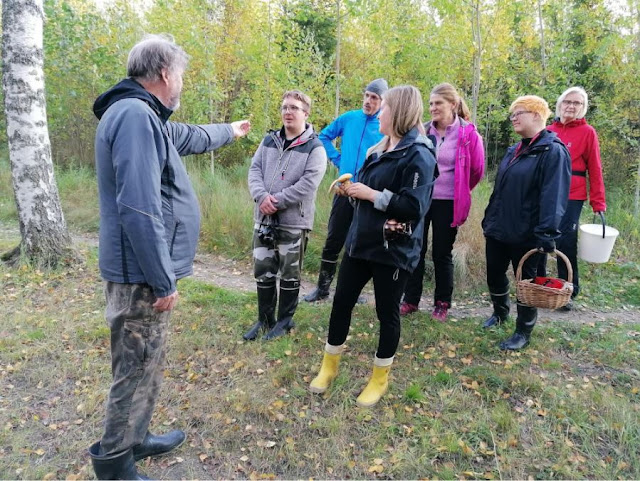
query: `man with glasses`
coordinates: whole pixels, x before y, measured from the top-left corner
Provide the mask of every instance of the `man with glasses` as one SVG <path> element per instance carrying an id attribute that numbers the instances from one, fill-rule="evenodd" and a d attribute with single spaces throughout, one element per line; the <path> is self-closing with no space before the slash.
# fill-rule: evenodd
<path id="1" fill-rule="evenodd" d="M 297 307 L 302 263 L 308 231 L 313 227 L 316 192 L 326 170 L 326 153 L 311 124 L 307 123 L 311 107 L 311 99 L 297 89 L 284 93 L 280 109 L 283 126 L 278 130 L 269 131 L 253 157 L 248 176 L 249 190 L 255 203 L 253 244 L 254 274 L 257 284 L 258 306 L 258 321 L 242 336 L 246 340 L 255 340 L 261 331 L 265 332 L 263 339 L 268 340 L 283 336 L 294 327 L 293 317 Z M 277 277 L 280 277 L 278 296 L 276 283 Z M 276 321 L 276 304 L 278 308 Z"/>
<path id="2" fill-rule="evenodd" d="M 356 181 L 358 172 L 364 164 L 367 150 L 382 139 L 382 135 L 379 131 L 379 123 L 378 116 L 383 94 L 389 89 L 385 79 L 379 78 L 369 83 L 364 92 L 362 109 L 354 110 L 344 113 L 322 130 L 319 137 L 323 144 L 330 160 L 339 170 L 339 176 L 348 173 L 354 176 L 352 180 Z M 326 299 L 329 295 L 329 289 L 336 271 L 338 257 L 344 245 L 353 215 L 353 209 L 347 197 L 336 194 L 334 198 L 328 224 L 326 241 L 323 249 L 321 265 L 316 289 L 304 297 L 304 301 L 311 302 Z M 332 143 L 336 138 L 341 138 L 340 151 L 336 149 Z M 366 302 L 361 296 L 359 303 Z"/>

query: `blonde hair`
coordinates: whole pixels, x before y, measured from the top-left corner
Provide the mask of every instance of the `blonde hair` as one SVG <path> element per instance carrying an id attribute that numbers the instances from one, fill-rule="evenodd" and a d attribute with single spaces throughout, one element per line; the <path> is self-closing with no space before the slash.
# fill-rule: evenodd
<path id="1" fill-rule="evenodd" d="M 297 100 L 303 103 L 305 107 L 304 111 L 308 114 L 310 114 L 312 101 L 310 97 L 302 92 L 298 90 L 291 90 L 284 93 L 282 100 L 284 100 L 287 98 L 292 98 Z"/>
<path id="2" fill-rule="evenodd" d="M 471 118 L 471 113 L 466 103 L 455 88 L 454 86 L 448 83 L 441 83 L 433 88 L 430 94 L 433 95 L 440 95 L 448 102 L 456 105 L 455 112 L 459 117 L 467 121 Z"/>
<path id="3" fill-rule="evenodd" d="M 391 130 L 394 137 L 401 138 L 405 136 L 410 130 L 421 125 L 424 110 L 422 98 L 419 89 L 411 85 L 401 85 L 392 88 L 385 92 L 382 97 L 385 103 L 385 108 L 389 110 L 391 122 Z"/>
<path id="4" fill-rule="evenodd" d="M 556 103 L 556 109 L 555 113 L 556 117 L 561 117 L 561 105 L 564 100 L 569 94 L 574 93 L 579 94 L 582 98 L 583 104 L 576 117 L 578 119 L 584 118 L 587 112 L 588 108 L 588 96 L 586 92 L 582 87 L 575 86 L 569 88 L 562 93 L 558 99 Z"/>
<path id="5" fill-rule="evenodd" d="M 528 111 L 538 114 L 545 123 L 551 114 L 548 104 L 543 98 L 533 95 L 524 95 L 526 96 L 521 96 L 514 100 L 509 109 L 510 114 L 514 111 L 516 107 L 521 106 L 525 108 Z"/>

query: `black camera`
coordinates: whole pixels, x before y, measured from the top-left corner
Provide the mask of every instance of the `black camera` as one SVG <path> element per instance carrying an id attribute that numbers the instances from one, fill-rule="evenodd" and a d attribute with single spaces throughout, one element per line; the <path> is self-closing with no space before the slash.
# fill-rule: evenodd
<path id="1" fill-rule="evenodd" d="M 262 218 L 261 224 L 258 230 L 258 238 L 262 244 L 271 246 L 275 245 L 278 239 L 278 234 L 277 227 L 279 223 L 278 221 L 277 214 L 271 216 L 266 216 Z"/>

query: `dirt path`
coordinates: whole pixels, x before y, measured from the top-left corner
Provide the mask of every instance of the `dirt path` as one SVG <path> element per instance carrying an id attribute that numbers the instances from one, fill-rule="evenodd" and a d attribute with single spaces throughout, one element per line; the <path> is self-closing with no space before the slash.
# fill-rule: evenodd
<path id="1" fill-rule="evenodd" d="M 194 278 L 221 287 L 246 292 L 256 292 L 251 263 L 247 261 L 234 260 L 218 255 L 206 253 L 198 253 L 194 262 Z M 614 321 L 622 323 L 632 323 L 640 321 L 640 309 L 595 309 L 576 302 L 577 308 L 570 312 L 559 312 L 543 309 L 539 310 L 539 320 L 544 320 L 564 322 L 591 323 L 606 321 Z M 490 303 L 483 299 L 468 299 L 462 301 L 454 302 L 450 314 L 453 318 L 482 317 L 488 316 L 491 310 Z M 15 239 L 19 238 L 19 232 L 15 227 L 2 223 L 0 227 L 0 239 Z M 97 237 L 92 234 L 74 234 L 74 241 L 82 245 L 97 246 Z M 315 278 L 306 277 L 301 284 L 301 295 L 311 292 L 315 286 Z M 374 298 L 371 283 L 365 287 L 365 295 L 369 304 L 374 306 Z M 423 297 L 421 301 L 421 311 L 427 313 L 430 309 L 431 300 Z"/>
<path id="2" fill-rule="evenodd" d="M 194 278 L 221 287 L 247 292 L 255 292 L 255 283 L 250 262 L 230 260 L 221 256 L 199 253 L 196 257 L 194 264 Z M 539 319 L 564 322 L 595 323 L 607 320 L 628 323 L 640 321 L 640 310 L 634 309 L 599 310 L 582 305 L 578 301 L 576 310 L 569 312 L 560 312 L 543 309 L 539 310 Z M 491 310 L 490 303 L 484 300 L 465 300 L 458 303 L 454 302 L 450 313 L 453 318 L 479 317 L 488 316 Z M 312 291 L 315 286 L 314 279 L 304 279 L 302 283 L 301 294 L 305 294 Z M 365 295 L 369 304 L 374 305 L 373 292 L 369 283 L 365 288 Z M 429 312 L 431 300 L 423 297 L 421 301 L 421 312 Z"/>

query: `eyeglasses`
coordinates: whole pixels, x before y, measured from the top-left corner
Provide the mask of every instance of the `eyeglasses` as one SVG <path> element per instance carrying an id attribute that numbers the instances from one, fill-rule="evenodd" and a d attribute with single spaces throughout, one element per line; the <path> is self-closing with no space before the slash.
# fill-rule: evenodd
<path id="1" fill-rule="evenodd" d="M 302 108 L 294 105 L 282 105 L 280 108 L 281 112 L 285 113 L 286 112 L 290 112 L 295 113 L 299 111 L 304 110 Z"/>
<path id="2" fill-rule="evenodd" d="M 521 115 L 529 113 L 534 113 L 530 111 L 517 111 L 519 112 L 515 112 L 508 116 L 508 119 L 512 121 L 520 117 Z"/>
<path id="3" fill-rule="evenodd" d="M 563 100 L 562 103 L 563 105 L 570 106 L 578 107 L 584 104 L 583 103 L 582 101 Z"/>

